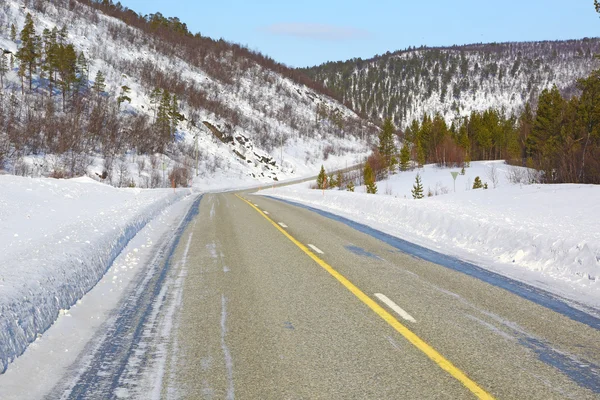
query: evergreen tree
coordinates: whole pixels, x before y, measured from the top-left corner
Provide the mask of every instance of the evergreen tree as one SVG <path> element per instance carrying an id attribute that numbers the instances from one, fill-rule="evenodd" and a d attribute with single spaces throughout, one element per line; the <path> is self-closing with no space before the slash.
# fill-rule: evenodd
<path id="1" fill-rule="evenodd" d="M 405 141 L 401 149 L 400 154 L 400 170 L 402 171 L 406 171 L 409 169 L 410 165 L 410 151 L 408 142 Z"/>
<path id="2" fill-rule="evenodd" d="M 561 132 L 563 121 L 563 114 L 565 106 L 565 102 L 555 84 L 550 91 L 546 89 L 540 94 L 537 111 L 530 137 L 530 145 L 529 152 L 532 156 L 537 167 L 545 171 L 548 177 L 552 174 L 553 166 L 553 161 L 557 156 L 559 151 L 558 144 L 561 136 Z"/>
<path id="3" fill-rule="evenodd" d="M 61 88 L 63 97 L 63 110 L 66 109 L 66 99 L 72 88 L 74 83 L 77 81 L 77 55 L 74 47 L 71 43 L 65 46 L 61 44 L 57 48 L 57 70 L 60 76 L 60 80 L 58 82 Z"/>
<path id="4" fill-rule="evenodd" d="M 82 52 L 78 55 L 77 62 L 77 88 L 78 86 L 77 92 L 81 89 L 86 89 L 88 85 L 89 77 L 89 65 L 84 53 Z"/>
<path id="5" fill-rule="evenodd" d="M 156 122 L 157 115 L 157 111 L 161 98 L 161 93 L 162 93 L 160 88 L 155 88 L 151 93 L 149 97 L 150 97 L 150 103 L 153 107 L 154 113 L 154 119 Z"/>
<path id="6" fill-rule="evenodd" d="M 27 72 L 29 80 L 29 89 L 32 90 L 32 85 L 33 75 L 36 71 L 38 62 L 40 42 L 36 36 L 33 20 L 31 14 L 27 13 L 24 27 L 20 34 L 21 46 L 16 55 L 21 64 L 22 64 Z"/>
<path id="7" fill-rule="evenodd" d="M 368 161 L 365 165 L 364 172 L 364 180 L 366 187 L 367 193 L 370 194 L 376 194 L 377 192 L 377 186 L 375 182 L 375 176 L 373 171 L 369 162 Z"/>
<path id="8" fill-rule="evenodd" d="M 394 142 L 394 134 L 395 128 L 392 122 L 392 118 L 387 118 L 384 122 L 383 128 L 379 134 L 379 144 L 378 148 L 379 152 L 383 157 L 385 161 L 387 167 L 389 171 L 393 171 L 393 161 L 396 150 Z"/>
<path id="9" fill-rule="evenodd" d="M 326 188 L 327 180 L 327 176 L 324 168 L 322 164 L 320 172 L 318 175 L 317 180 L 317 188 L 320 189 L 324 189 Z"/>
<path id="10" fill-rule="evenodd" d="M 42 71 L 47 75 L 49 86 L 49 96 L 52 97 L 53 93 L 53 87 L 56 80 L 56 74 L 58 66 L 58 49 L 56 41 L 56 35 L 54 30 L 52 31 L 46 28 L 43 32 L 42 38 L 43 44 L 43 48 L 41 66 Z"/>
<path id="11" fill-rule="evenodd" d="M 483 184 L 479 176 L 476 176 L 474 181 L 473 186 L 472 188 L 475 189 L 483 188 Z"/>
<path id="12" fill-rule="evenodd" d="M 337 185 L 336 186 L 341 189 L 343 184 L 345 180 L 345 177 L 342 171 L 338 171 L 336 181 Z"/>
<path id="13" fill-rule="evenodd" d="M 3 91 L 4 85 L 3 81 L 5 74 L 9 71 L 7 58 L 6 57 L 3 53 L 4 52 L 0 51 L 0 87 Z"/>
<path id="14" fill-rule="evenodd" d="M 17 38 L 17 32 L 16 28 L 14 24 L 11 24 L 10 31 L 10 37 L 13 42 L 15 42 Z"/>
<path id="15" fill-rule="evenodd" d="M 92 89 L 98 98 L 100 98 L 100 95 L 104 92 L 106 84 L 105 83 L 105 78 L 101 70 L 97 71 Z"/>
<path id="16" fill-rule="evenodd" d="M 577 84 L 577 88 L 582 91 L 580 101 L 577 107 L 577 114 L 580 121 L 582 134 L 579 139 L 574 131 L 571 135 L 571 141 L 582 141 L 581 158 L 580 165 L 578 165 L 577 181 L 584 183 L 591 183 L 589 178 L 598 183 L 598 176 L 599 170 L 598 166 L 589 168 L 589 161 L 598 160 L 600 140 L 600 70 L 595 70 L 588 78 L 580 79 Z M 576 131 L 578 127 L 574 127 L 570 130 Z"/>
<path id="17" fill-rule="evenodd" d="M 352 192 L 356 191 L 355 190 L 355 186 L 353 181 L 352 180 L 348 182 L 346 186 L 347 191 Z"/>
<path id="18" fill-rule="evenodd" d="M 59 32 L 58 30 L 58 37 L 57 37 L 60 44 L 65 45 L 67 44 L 68 34 L 68 30 L 65 24 L 63 26 Z"/>
<path id="19" fill-rule="evenodd" d="M 125 101 L 131 103 L 131 98 L 127 95 L 129 94 L 131 89 L 125 85 L 121 87 L 121 92 L 117 99 L 117 104 L 119 109 L 120 109 L 120 105 Z"/>
<path id="20" fill-rule="evenodd" d="M 415 199 L 421 199 L 424 197 L 423 188 L 420 175 L 418 172 L 415 179 L 415 185 L 414 183 L 413 188 L 411 191 L 414 200 Z"/>
<path id="21" fill-rule="evenodd" d="M 177 96 L 173 94 L 169 111 L 169 115 L 171 124 L 171 137 L 174 138 L 176 131 L 179 122 L 184 120 L 183 115 L 179 113 L 179 104 Z"/>
<path id="22" fill-rule="evenodd" d="M 172 106 L 171 95 L 167 90 L 163 90 L 157 112 L 157 117 L 155 123 L 156 130 L 163 143 L 167 142 L 171 139 L 172 133 L 172 125 L 171 112 Z"/>
<path id="23" fill-rule="evenodd" d="M 333 188 L 338 186 L 338 183 L 334 174 L 330 174 L 332 175 L 329 175 L 328 183 L 328 187 L 329 187 Z"/>

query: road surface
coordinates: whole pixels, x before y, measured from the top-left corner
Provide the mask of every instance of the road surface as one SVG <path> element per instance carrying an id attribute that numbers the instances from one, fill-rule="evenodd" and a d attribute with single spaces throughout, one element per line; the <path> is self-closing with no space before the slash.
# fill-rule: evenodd
<path id="1" fill-rule="evenodd" d="M 161 397 L 266 399 L 299 398 L 380 398 L 502 398 L 507 399 L 598 398 L 600 394 L 600 331 L 475 278 L 407 255 L 379 240 L 316 213 L 267 198 L 246 194 L 205 195 L 196 222 L 182 236 L 192 242 L 181 241 L 176 257 L 186 252 L 185 275 L 180 312 L 170 343 L 174 343 L 161 384 Z"/>
<path id="2" fill-rule="evenodd" d="M 57 386 L 48 398 L 233 399 L 440 399 L 485 398 L 512 399 L 600 399 L 600 334 L 598 318 L 578 319 L 533 302 L 520 295 L 455 270 L 414 257 L 377 238 L 308 209 L 248 193 L 205 194 L 170 240 L 164 244 L 154 262 L 155 273 L 138 284 L 137 290 L 124 302 L 114 322 L 73 370 L 78 372 L 75 382 Z"/>

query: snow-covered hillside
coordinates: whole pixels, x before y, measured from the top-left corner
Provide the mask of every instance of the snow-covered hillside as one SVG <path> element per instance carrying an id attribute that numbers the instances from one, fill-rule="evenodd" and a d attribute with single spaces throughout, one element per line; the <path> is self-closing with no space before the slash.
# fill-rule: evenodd
<path id="1" fill-rule="evenodd" d="M 600 187 L 596 185 L 553 185 L 527 184 L 530 172 L 523 168 L 508 166 L 499 161 L 474 163 L 457 177 L 455 194 L 451 171 L 460 173 L 460 169 L 439 168 L 428 164 L 424 169 L 397 173 L 386 180 L 377 182 L 378 195 L 365 194 L 365 186 L 356 188 L 356 193 L 334 190 L 311 190 L 308 183 L 267 191 L 259 193 L 309 205 L 362 223 L 389 234 L 443 253 L 453 255 L 499 273 L 598 308 L 600 304 L 600 203 Z M 425 199 L 413 200 L 411 193 L 417 172 L 422 177 Z M 477 176 L 488 185 L 489 189 L 471 189 Z"/>
<path id="2" fill-rule="evenodd" d="M 125 121 L 116 127 L 117 135 L 130 136 L 133 131 L 152 135 L 157 118 L 157 105 L 152 98 L 153 90 L 163 89 L 178 97 L 181 120 L 177 127 L 174 144 L 167 148 L 166 168 L 162 156 L 158 166 L 149 167 L 151 154 L 147 155 L 145 175 L 154 182 L 153 187 L 171 185 L 167 179 L 161 179 L 163 167 L 169 171 L 182 166 L 194 171 L 197 164 L 201 181 L 209 181 L 219 171 L 219 180 L 226 176 L 247 181 L 269 182 L 314 173 L 323 162 L 330 165 L 351 162 L 365 155 L 368 147 L 363 133 L 371 129 L 350 110 L 335 100 L 233 51 L 228 43 L 219 51 L 198 47 L 190 55 L 190 47 L 172 45 L 159 36 L 150 34 L 104 14 L 84 1 L 68 1 L 38 2 L 23 0 L 1 0 L 0 5 L 0 48 L 4 49 L 4 58 L 13 62 L 4 79 L 2 117 L 0 121 L 0 167 L 11 173 L 30 175 L 35 171 L 45 174 L 54 173 L 57 168 L 68 169 L 72 163 L 61 158 L 73 158 L 73 152 L 83 153 L 80 170 L 85 170 L 93 179 L 107 170 L 111 183 L 116 184 L 112 175 L 121 159 L 133 168 L 139 148 L 119 148 L 119 152 L 107 156 L 106 144 L 100 143 L 83 148 L 73 145 L 61 154 L 49 155 L 50 149 L 43 148 L 48 138 L 34 143 L 16 143 L 11 131 L 15 129 L 29 135 L 47 136 L 43 121 L 48 119 L 49 80 L 35 76 L 32 90 L 23 90 L 15 55 L 22 44 L 18 37 L 28 12 L 32 15 L 37 36 L 44 30 L 68 26 L 68 40 L 88 61 L 87 81 L 83 83 L 83 117 L 74 118 L 83 137 L 94 129 L 91 120 L 94 116 L 92 96 L 85 94 L 94 83 L 97 72 L 102 72 L 106 78 L 105 97 L 114 102 L 126 86 L 128 101 L 123 101 L 112 116 L 113 120 L 119 117 Z M 55 87 L 54 108 L 59 114 L 62 108 L 60 94 Z M 317 105 L 328 109 L 327 115 L 317 116 Z M 9 119 L 10 104 L 15 104 L 15 121 Z M 10 31 L 14 24 L 18 38 L 12 41 Z M 220 77 L 213 70 L 228 70 Z M 74 128 L 70 119 L 64 125 Z M 66 114 L 75 112 L 75 104 Z M 195 39 L 184 36 L 181 41 Z"/>
<path id="3" fill-rule="evenodd" d="M 403 128 L 415 118 L 421 118 L 424 113 L 443 115 L 448 123 L 458 118 L 467 116 L 473 111 L 481 112 L 490 108 L 506 112 L 508 116 L 520 112 L 526 102 L 536 103 L 539 93 L 555 84 L 566 95 L 574 94 L 577 79 L 586 77 L 600 65 L 593 55 L 600 52 L 600 38 L 586 39 L 581 40 L 479 44 L 441 48 L 415 48 L 379 56 L 369 60 L 355 59 L 344 62 L 328 63 L 304 70 L 314 79 L 323 83 L 339 95 L 355 109 L 373 118 L 392 117 L 397 125 Z"/>
<path id="4" fill-rule="evenodd" d="M 67 310 L 96 284 L 130 240 L 152 220 L 164 214 L 168 206 L 191 194 L 190 189 L 159 189 L 153 190 L 131 189 L 117 189 L 94 181 L 88 178 L 78 178 L 73 180 L 35 179 L 4 175 L 0 177 L 0 372 L 6 368 L 8 362 L 17 356 L 55 321 L 61 310 Z"/>

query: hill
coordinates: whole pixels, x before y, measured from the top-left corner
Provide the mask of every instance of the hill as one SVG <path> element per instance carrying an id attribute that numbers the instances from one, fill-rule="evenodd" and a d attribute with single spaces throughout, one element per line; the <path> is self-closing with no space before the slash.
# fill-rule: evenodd
<path id="1" fill-rule="evenodd" d="M 315 80 L 323 84 L 361 114 L 377 120 L 392 117 L 396 125 L 405 127 L 415 118 L 421 119 L 424 113 L 432 114 L 439 113 L 449 122 L 470 115 L 472 111 L 481 112 L 490 108 L 505 112 L 508 116 L 519 113 L 528 101 L 534 106 L 542 89 L 550 89 L 555 83 L 565 97 L 577 93 L 575 86 L 576 80 L 587 76 L 600 65 L 593 55 L 600 53 L 600 38 L 586 38 L 579 40 L 476 44 L 434 48 L 422 47 L 387 53 L 367 60 L 357 59 L 327 63 L 314 67 L 300 70 Z"/>
<path id="2" fill-rule="evenodd" d="M 194 176 L 206 183 L 223 183 L 224 179 L 248 182 L 259 180 L 265 182 L 312 173 L 323 163 L 337 165 L 362 157 L 369 148 L 363 132 L 374 129 L 341 103 L 326 89 L 297 71 L 291 70 L 260 54 L 238 45 L 193 34 L 178 18 L 167 18 L 158 13 L 143 16 L 110 1 L 55 1 L 1 0 L 0 5 L 0 47 L 2 51 L 2 95 L 0 99 L 0 168 L 18 175 L 68 177 L 86 175 L 120 186 L 154 187 L 189 184 Z"/>

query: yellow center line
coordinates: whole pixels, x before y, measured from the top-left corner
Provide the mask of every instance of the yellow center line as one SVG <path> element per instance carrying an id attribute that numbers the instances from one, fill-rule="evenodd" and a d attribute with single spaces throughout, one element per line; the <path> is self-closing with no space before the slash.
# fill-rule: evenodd
<path id="1" fill-rule="evenodd" d="M 332 267 L 312 252 L 304 245 L 292 236 L 258 208 L 247 200 L 236 194 L 236 196 L 245 202 L 249 205 L 265 218 L 277 229 L 293 243 L 324 269 L 372 310 L 417 348 L 424 353 L 440 367 L 460 382 L 474 394 L 478 399 L 494 399 L 493 397 L 472 380 L 464 373 L 438 352 L 414 333 L 402 324 L 392 315 L 358 288 L 351 282 Z"/>

